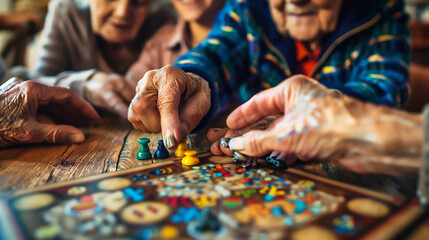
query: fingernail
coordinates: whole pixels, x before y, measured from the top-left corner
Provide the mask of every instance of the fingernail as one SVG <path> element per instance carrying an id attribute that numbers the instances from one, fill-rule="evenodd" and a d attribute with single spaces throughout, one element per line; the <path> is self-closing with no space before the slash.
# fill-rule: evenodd
<path id="1" fill-rule="evenodd" d="M 166 134 L 165 144 L 167 148 L 172 148 L 176 145 L 176 141 L 174 136 L 172 132 L 168 130 L 167 129 Z"/>
<path id="2" fill-rule="evenodd" d="M 230 150 L 239 151 L 244 150 L 244 143 L 243 139 L 239 137 L 240 138 L 232 138 L 229 142 L 229 146 Z"/>
<path id="3" fill-rule="evenodd" d="M 68 141 L 71 143 L 76 143 L 83 142 L 84 140 L 84 135 L 82 134 L 72 134 L 68 136 Z"/>

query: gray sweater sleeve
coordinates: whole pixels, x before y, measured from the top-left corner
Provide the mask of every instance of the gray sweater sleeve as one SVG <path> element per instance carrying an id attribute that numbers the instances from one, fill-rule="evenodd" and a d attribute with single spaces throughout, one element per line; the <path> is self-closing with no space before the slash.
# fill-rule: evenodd
<path id="1" fill-rule="evenodd" d="M 84 83 L 92 76 L 98 67 L 95 45 L 95 37 L 90 25 L 89 10 L 88 6 L 85 1 L 77 0 L 54 0 L 50 2 L 44 28 L 42 33 L 41 46 L 36 62 L 34 80 L 49 85 L 53 85 L 60 86 L 72 89 L 81 96 L 83 96 Z"/>

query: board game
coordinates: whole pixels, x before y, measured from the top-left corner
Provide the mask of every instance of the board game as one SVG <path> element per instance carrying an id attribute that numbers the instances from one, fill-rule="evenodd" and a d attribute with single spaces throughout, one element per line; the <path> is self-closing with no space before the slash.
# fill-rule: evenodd
<path id="1" fill-rule="evenodd" d="M 323 178 L 294 169 L 275 169 L 262 163 L 251 169 L 244 169 L 226 156 L 215 156 L 207 153 L 198 155 L 200 162 L 197 166 L 182 166 L 180 159 L 172 160 L 147 166 L 60 183 L 17 192 L 10 195 L 3 195 L 0 202 L 1 236 L 5 239 L 98 239 L 102 238 L 121 239 L 325 239 L 337 239 L 376 238 L 392 232 L 387 225 L 395 227 L 394 220 L 398 215 L 412 208 L 417 202 L 394 198 L 384 194 Z"/>

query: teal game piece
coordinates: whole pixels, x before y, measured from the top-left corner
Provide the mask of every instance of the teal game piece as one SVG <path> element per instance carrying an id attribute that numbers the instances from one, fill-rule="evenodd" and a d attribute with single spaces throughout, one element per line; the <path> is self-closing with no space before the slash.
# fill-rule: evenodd
<path id="1" fill-rule="evenodd" d="M 152 159 L 152 155 L 149 149 L 148 144 L 150 141 L 150 139 L 148 138 L 139 138 L 138 141 L 139 145 L 140 143 L 139 150 L 136 155 L 136 158 L 139 160 L 145 160 Z"/>

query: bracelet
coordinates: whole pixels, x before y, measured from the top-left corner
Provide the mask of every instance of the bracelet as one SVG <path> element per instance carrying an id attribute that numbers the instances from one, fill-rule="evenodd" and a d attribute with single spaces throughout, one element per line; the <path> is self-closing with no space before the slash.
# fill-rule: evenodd
<path id="1" fill-rule="evenodd" d="M 426 105 L 423 111 L 423 148 L 421 160 L 421 166 L 419 172 L 419 178 L 418 183 L 417 194 L 419 201 L 422 205 L 426 205 L 429 200 L 429 105 Z"/>

